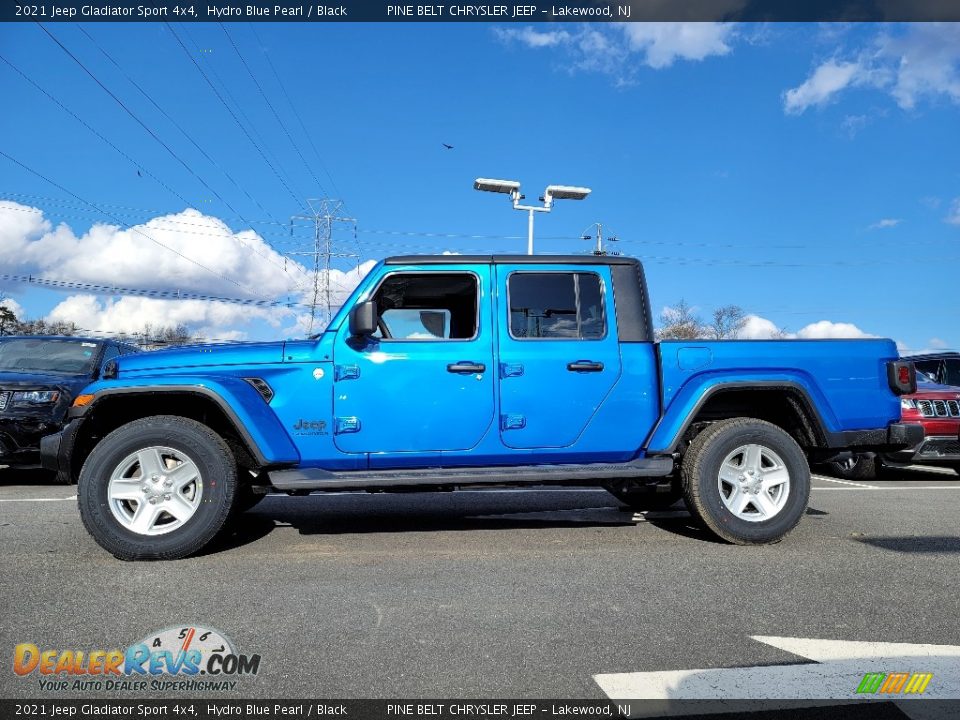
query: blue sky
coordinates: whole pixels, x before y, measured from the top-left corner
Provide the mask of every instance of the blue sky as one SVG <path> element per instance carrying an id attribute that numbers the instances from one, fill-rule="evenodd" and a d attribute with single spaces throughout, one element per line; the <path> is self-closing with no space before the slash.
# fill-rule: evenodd
<path id="1" fill-rule="evenodd" d="M 337 247 L 367 260 L 403 253 L 525 251 L 526 218 L 501 197 L 471 190 L 474 177 L 516 178 L 532 200 L 550 183 L 589 185 L 594 193 L 584 202 L 563 202 L 535 221 L 539 252 L 586 252 L 590 243 L 575 239 L 597 220 L 621 239 L 616 249 L 643 258 L 657 311 L 683 298 L 705 317 L 717 306 L 736 303 L 753 315 L 748 333 L 759 338 L 775 326 L 805 336 L 868 334 L 893 337 L 906 349 L 960 348 L 960 141 L 960 28 L 956 25 L 738 25 L 294 24 L 199 23 L 177 29 L 190 58 L 164 24 L 47 25 L 49 31 L 153 132 L 154 138 L 36 24 L 0 25 L 0 54 L 111 143 L 107 143 L 0 61 L 0 85 L 6 110 L 0 117 L 0 149 L 61 186 L 56 187 L 0 156 L 0 272 L 94 284 L 300 301 L 310 278 L 282 253 L 306 243 L 306 229 L 286 225 L 304 197 L 339 196 L 358 223 L 340 226 Z M 90 330 L 135 329 L 138 323 L 184 322 L 203 337 L 282 337 L 304 332 L 303 309 L 257 310 L 202 301 L 169 301 L 35 289 L 8 282 L 0 287 L 25 315 L 73 320 Z M 356 261 L 340 261 L 335 285 L 344 291 L 356 281 Z M 189 140 L 130 83 L 131 78 L 189 134 Z M 65 189 L 111 213 L 107 218 L 72 197 Z M 229 111 L 192 61 L 204 69 Z M 139 228 L 133 232 L 115 227 L 118 219 Z"/>

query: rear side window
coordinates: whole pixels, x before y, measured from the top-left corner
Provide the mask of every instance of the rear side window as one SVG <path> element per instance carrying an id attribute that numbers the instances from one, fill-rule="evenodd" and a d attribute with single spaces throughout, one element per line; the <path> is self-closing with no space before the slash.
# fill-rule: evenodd
<path id="1" fill-rule="evenodd" d="M 599 339 L 605 336 L 606 327 L 603 286 L 600 276 L 595 273 L 538 273 L 516 272 L 508 277 L 508 290 L 510 306 L 510 335 L 519 339 Z"/>

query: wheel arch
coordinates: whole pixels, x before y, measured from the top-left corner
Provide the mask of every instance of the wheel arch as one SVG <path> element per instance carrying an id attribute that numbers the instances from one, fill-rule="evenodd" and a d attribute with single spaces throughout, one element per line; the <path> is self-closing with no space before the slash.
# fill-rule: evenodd
<path id="1" fill-rule="evenodd" d="M 93 447 L 110 432 L 132 421 L 152 416 L 169 415 L 184 417 L 204 424 L 223 438 L 231 449 L 238 467 L 254 470 L 295 462 L 299 456 L 274 415 L 270 414 L 277 428 L 261 428 L 271 433 L 266 444 L 261 431 L 259 438 L 250 432 L 247 424 L 250 420 L 248 412 L 241 416 L 223 396 L 209 388 L 192 386 L 173 387 L 160 386 L 107 389 L 96 393 L 95 399 L 78 414 L 82 419 L 69 452 L 69 472 L 75 480 Z"/>
<path id="2" fill-rule="evenodd" d="M 714 422 L 739 417 L 749 417 L 767 421 L 783 429 L 804 449 L 812 450 L 830 447 L 830 434 L 817 406 L 804 386 L 797 382 L 782 380 L 769 381 L 733 381 L 716 383 L 705 389 L 670 437 L 659 436 L 659 427 L 654 432 L 654 440 L 663 440 L 663 449 L 648 452 L 659 454 L 676 452 L 702 428 Z"/>

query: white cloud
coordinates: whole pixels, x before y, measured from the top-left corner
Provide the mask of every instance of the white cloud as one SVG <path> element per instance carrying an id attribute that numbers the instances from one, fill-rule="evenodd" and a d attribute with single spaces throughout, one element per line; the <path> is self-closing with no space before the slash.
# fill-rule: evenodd
<path id="1" fill-rule="evenodd" d="M 510 28 L 494 27 L 493 31 L 496 37 L 504 42 L 514 41 L 531 48 L 552 47 L 569 42 L 573 37 L 567 32 L 562 30 L 541 31 L 529 26 L 521 28 Z"/>
<path id="2" fill-rule="evenodd" d="M 699 61 L 711 56 L 724 56 L 732 51 L 732 41 L 736 35 L 736 27 L 731 23 L 701 22 L 688 23 L 636 22 L 632 23 L 588 24 L 575 25 L 566 30 L 540 30 L 529 26 L 521 28 L 493 28 L 494 36 L 503 43 L 515 43 L 531 49 L 553 48 L 562 49 L 567 55 L 566 66 L 576 70 L 602 73 L 615 76 L 620 84 L 630 82 L 638 64 L 657 69 L 669 67 L 678 60 Z"/>
<path id="3" fill-rule="evenodd" d="M 129 229 L 99 223 L 78 236 L 66 223 L 53 228 L 40 209 L 0 200 L 0 272 L 33 275 L 41 278 L 141 290 L 159 290 L 294 303 L 308 302 L 312 297 L 312 276 L 301 265 L 279 253 L 252 230 L 234 232 L 221 220 L 192 209 L 152 219 Z M 61 302 L 48 313 L 49 320 L 65 320 L 92 331 L 138 331 L 146 322 L 155 326 L 185 324 L 193 330 L 202 329 L 205 336 L 231 338 L 243 335 L 252 322 L 265 322 L 276 328 L 292 323 L 291 331 L 304 332 L 310 318 L 303 308 L 261 307 L 202 300 L 167 300 L 134 296 L 112 297 L 104 295 L 74 294 Z M 331 270 L 332 303 L 339 306 L 374 263 L 369 261 L 350 271 Z"/>
<path id="4" fill-rule="evenodd" d="M 853 324 L 824 320 L 809 324 L 799 330 L 794 336 L 800 339 L 821 339 L 834 338 L 838 339 L 849 338 L 871 338 L 876 336 L 865 332 Z"/>
<path id="5" fill-rule="evenodd" d="M 819 65 L 803 84 L 784 93 L 784 110 L 789 114 L 799 114 L 811 106 L 822 106 L 848 87 L 865 86 L 883 90 L 904 110 L 913 110 L 922 99 L 944 99 L 960 105 L 960 23 L 910 23 L 881 31 L 868 45 L 853 52 L 854 60 L 842 61 L 831 59 Z"/>
<path id="6" fill-rule="evenodd" d="M 628 23 L 621 26 L 631 50 L 643 53 L 645 64 L 653 68 L 669 67 L 678 59 L 698 61 L 713 55 L 725 55 L 731 52 L 730 40 L 735 27 L 731 24 L 711 22 L 678 23 L 644 22 L 642 23 Z"/>
<path id="7" fill-rule="evenodd" d="M 895 218 L 884 218 L 868 226 L 868 229 L 874 230 L 875 229 L 886 229 L 895 227 L 901 223 L 903 219 Z"/>
<path id="8" fill-rule="evenodd" d="M 0 307 L 4 307 L 11 311 L 17 319 L 23 319 L 25 311 L 21 304 L 12 298 L 7 297 L 0 300 Z"/>
<path id="9" fill-rule="evenodd" d="M 948 214 L 944 219 L 945 222 L 955 225 L 960 225 L 960 197 L 956 197 L 953 201 L 950 207 Z"/>
<path id="10" fill-rule="evenodd" d="M 838 62 L 834 60 L 829 60 L 818 67 L 806 81 L 799 86 L 785 92 L 783 98 L 785 111 L 789 114 L 801 114 L 808 108 L 812 106 L 821 106 L 827 103 L 834 95 L 853 83 L 861 69 L 859 64 L 855 62 Z"/>
<path id="11" fill-rule="evenodd" d="M 743 325 L 738 334 L 738 339 L 768 339 L 780 337 L 780 328 L 773 322 L 757 315 L 752 314 L 746 316 Z"/>

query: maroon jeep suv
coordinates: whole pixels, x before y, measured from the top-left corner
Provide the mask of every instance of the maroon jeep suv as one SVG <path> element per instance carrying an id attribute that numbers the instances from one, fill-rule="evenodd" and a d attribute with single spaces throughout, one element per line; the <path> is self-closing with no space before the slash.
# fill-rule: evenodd
<path id="1" fill-rule="evenodd" d="M 910 357 L 917 370 L 917 392 L 901 397 L 901 416 L 903 422 L 920 424 L 924 428 L 925 436 L 921 444 L 913 449 L 879 455 L 868 453 L 854 455 L 846 460 L 827 463 L 827 469 L 831 474 L 850 479 L 867 479 L 876 477 L 891 468 L 913 465 L 927 465 L 952 468 L 960 475 L 960 353 L 944 353 Z"/>

